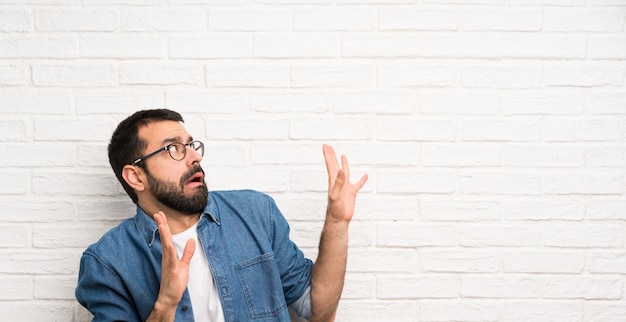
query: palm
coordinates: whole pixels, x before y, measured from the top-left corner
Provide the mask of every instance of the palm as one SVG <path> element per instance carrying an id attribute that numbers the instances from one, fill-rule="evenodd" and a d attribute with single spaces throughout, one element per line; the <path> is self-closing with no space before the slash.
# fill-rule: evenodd
<path id="1" fill-rule="evenodd" d="M 338 221 L 350 221 L 353 217 L 357 192 L 361 189 L 367 180 L 368 176 L 364 174 L 359 181 L 354 184 L 350 182 L 350 170 L 346 156 L 341 156 L 341 168 L 338 162 L 333 148 L 324 144 L 323 151 L 328 173 L 328 201 L 327 212 L 332 218 Z"/>

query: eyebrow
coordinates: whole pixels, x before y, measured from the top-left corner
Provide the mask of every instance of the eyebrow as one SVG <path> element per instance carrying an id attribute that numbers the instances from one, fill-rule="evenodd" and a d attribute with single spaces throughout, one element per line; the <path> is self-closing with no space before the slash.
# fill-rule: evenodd
<path id="1" fill-rule="evenodd" d="M 175 143 L 178 142 L 183 143 L 182 137 L 178 136 L 178 137 L 164 139 L 161 143 L 162 146 L 165 146 L 171 143 Z M 188 142 L 192 142 L 193 141 L 193 137 L 191 136 L 188 137 Z"/>

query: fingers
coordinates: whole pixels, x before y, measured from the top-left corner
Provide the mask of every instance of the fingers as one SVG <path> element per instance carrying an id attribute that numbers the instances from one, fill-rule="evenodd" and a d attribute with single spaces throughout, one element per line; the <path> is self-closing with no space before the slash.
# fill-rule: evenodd
<path id="1" fill-rule="evenodd" d="M 183 252 L 183 254 L 180 260 L 182 262 L 189 264 L 192 257 L 195 251 L 196 245 L 195 240 L 191 239 L 190 238 L 187 242 Z"/>
<path id="2" fill-rule="evenodd" d="M 332 185 L 333 182 L 338 170 L 339 170 L 339 166 L 337 162 L 336 155 L 334 150 L 331 146 L 324 144 L 323 147 L 323 153 L 328 174 L 329 178 L 329 185 Z"/>

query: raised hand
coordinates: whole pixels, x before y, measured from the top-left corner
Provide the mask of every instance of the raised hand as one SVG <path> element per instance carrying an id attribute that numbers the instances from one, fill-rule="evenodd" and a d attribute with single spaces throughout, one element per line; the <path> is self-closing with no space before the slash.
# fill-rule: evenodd
<path id="1" fill-rule="evenodd" d="M 350 168 L 346 157 L 342 155 L 341 158 L 341 167 L 340 167 L 333 147 L 327 145 L 323 145 L 323 153 L 328 174 L 328 196 L 327 215 L 331 220 L 350 222 L 354 213 L 355 202 L 357 193 L 364 185 L 368 178 L 367 174 L 363 175 L 357 183 L 350 183 Z"/>

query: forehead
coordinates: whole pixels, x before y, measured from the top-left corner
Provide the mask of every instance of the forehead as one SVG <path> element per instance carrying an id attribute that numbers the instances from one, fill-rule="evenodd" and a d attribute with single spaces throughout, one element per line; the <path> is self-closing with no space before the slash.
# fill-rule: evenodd
<path id="1" fill-rule="evenodd" d="M 161 121 L 151 122 L 144 126 L 139 128 L 139 137 L 147 143 L 149 148 L 155 147 L 157 148 L 168 142 L 179 142 L 186 143 L 191 137 L 181 122 L 173 121 Z"/>

